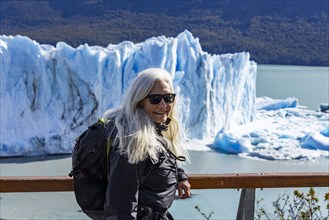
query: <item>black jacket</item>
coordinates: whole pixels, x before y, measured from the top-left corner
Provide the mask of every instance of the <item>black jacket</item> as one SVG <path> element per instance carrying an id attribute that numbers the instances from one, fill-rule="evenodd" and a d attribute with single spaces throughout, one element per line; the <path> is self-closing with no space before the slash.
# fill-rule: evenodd
<path id="1" fill-rule="evenodd" d="M 127 220 L 132 219 L 136 219 L 137 209 L 137 205 L 152 207 L 155 211 L 160 212 L 166 211 L 172 204 L 175 197 L 176 188 L 179 181 L 187 180 L 187 176 L 182 169 L 178 168 L 175 157 L 170 151 L 166 150 L 159 154 L 159 161 L 155 162 L 148 158 L 144 161 L 137 164 L 132 164 L 128 163 L 128 158 L 119 150 L 117 145 L 115 145 L 110 148 L 108 184 L 106 195 L 106 199 L 104 207 L 105 211 L 106 219 L 122 219 Z"/>

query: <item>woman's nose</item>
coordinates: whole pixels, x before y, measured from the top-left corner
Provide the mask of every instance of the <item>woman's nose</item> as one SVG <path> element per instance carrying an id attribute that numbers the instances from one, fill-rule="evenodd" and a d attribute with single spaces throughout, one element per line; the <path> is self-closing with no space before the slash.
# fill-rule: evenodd
<path id="1" fill-rule="evenodd" d="M 165 102 L 164 98 L 161 98 L 161 100 L 159 104 L 160 105 L 166 107 L 167 103 Z"/>

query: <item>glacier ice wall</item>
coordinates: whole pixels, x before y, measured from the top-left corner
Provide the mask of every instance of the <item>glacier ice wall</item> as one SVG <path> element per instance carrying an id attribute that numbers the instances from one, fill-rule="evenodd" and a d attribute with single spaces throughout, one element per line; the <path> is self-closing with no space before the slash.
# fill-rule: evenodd
<path id="1" fill-rule="evenodd" d="M 221 129 L 228 129 L 233 125 L 250 122 L 254 116 L 256 93 L 256 63 L 249 60 L 249 53 L 245 52 L 232 54 L 212 55 L 202 51 L 198 38 L 194 38 L 190 32 L 185 31 L 174 38 L 167 38 L 163 36 L 150 38 L 143 42 L 136 44 L 126 41 L 116 45 L 111 44 L 105 47 L 82 45 L 75 49 L 61 41 L 55 46 L 40 44 L 26 37 L 20 36 L 0 36 L 0 53 L 1 75 L 0 100 L 1 116 L 0 120 L 1 136 L 1 156 L 68 153 L 72 151 L 74 137 L 101 116 L 105 110 L 119 105 L 123 94 L 128 85 L 138 72 L 150 67 L 158 67 L 167 69 L 173 75 L 175 88 L 178 95 L 178 108 L 179 116 L 186 138 L 202 139 L 212 137 Z"/>

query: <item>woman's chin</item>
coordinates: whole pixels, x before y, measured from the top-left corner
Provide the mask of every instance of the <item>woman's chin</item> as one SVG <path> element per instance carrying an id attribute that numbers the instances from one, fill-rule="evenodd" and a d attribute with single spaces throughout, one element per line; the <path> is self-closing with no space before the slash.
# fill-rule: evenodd
<path id="1" fill-rule="evenodd" d="M 157 123 L 161 124 L 166 122 L 167 118 L 168 117 L 162 117 L 156 116 L 158 117 L 154 117 L 153 120 Z"/>

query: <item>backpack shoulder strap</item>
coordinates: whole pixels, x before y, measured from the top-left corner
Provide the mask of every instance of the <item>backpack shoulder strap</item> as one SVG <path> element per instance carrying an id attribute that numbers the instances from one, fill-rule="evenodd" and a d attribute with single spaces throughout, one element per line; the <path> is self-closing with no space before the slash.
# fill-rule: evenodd
<path id="1" fill-rule="evenodd" d="M 104 132 L 103 137 L 106 138 L 106 151 L 107 159 L 108 157 L 112 143 L 111 136 L 114 129 L 112 128 L 110 128 L 110 132 L 107 131 L 108 128 L 107 127 L 110 122 L 111 124 L 111 120 L 108 120 L 103 118 L 99 118 L 98 121 L 102 123 L 104 127 Z"/>

